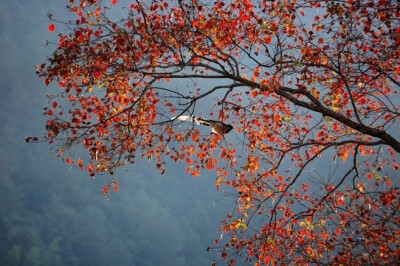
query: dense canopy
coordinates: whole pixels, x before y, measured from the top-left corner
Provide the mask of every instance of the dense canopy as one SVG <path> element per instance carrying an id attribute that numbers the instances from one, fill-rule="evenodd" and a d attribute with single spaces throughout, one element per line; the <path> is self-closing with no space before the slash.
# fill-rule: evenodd
<path id="1" fill-rule="evenodd" d="M 257 263 L 299 263 L 386 264 L 400 260 L 399 236 L 400 232 L 400 190 L 398 184 L 398 160 L 400 151 L 399 107 L 400 43 L 400 2 L 377 0 L 315 1 L 306 0 L 264 1 L 237 0 L 225 1 L 175 0 L 147 1 L 130 1 L 125 5 L 116 1 L 70 1 L 68 10 L 76 16 L 59 35 L 59 44 L 47 62 L 37 67 L 38 74 L 46 83 L 58 82 L 60 90 L 49 96 L 49 105 L 45 110 L 47 121 L 45 138 L 64 161 L 86 170 L 93 176 L 97 173 L 112 174 L 114 169 L 143 157 L 151 159 L 162 174 L 167 160 L 181 161 L 187 164 L 186 172 L 195 177 L 208 170 L 216 172 L 216 188 L 224 187 L 235 200 L 235 205 L 221 225 L 221 244 L 218 239 L 214 248 L 229 265 L 238 260 L 248 260 Z M 199 115 L 233 125 L 234 130 L 226 136 L 211 134 L 195 124 L 174 119 L 182 115 Z M 107 195 L 111 188 L 118 191 L 118 182 L 115 177 L 104 188 L 103 193 Z M 51 23 L 48 29 L 57 33 L 57 20 L 50 15 Z M 88 152 L 79 154 L 73 146 L 81 146 Z"/>

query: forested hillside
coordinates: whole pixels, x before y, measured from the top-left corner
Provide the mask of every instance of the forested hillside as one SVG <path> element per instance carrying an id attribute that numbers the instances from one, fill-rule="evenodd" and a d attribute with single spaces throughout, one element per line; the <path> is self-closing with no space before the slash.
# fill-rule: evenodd
<path id="1" fill-rule="evenodd" d="M 108 200 L 101 194 L 101 189 L 107 181 L 107 176 L 98 176 L 94 179 L 78 169 L 71 169 L 51 155 L 46 144 L 27 144 L 24 139 L 28 135 L 41 135 L 44 123 L 41 106 L 46 104 L 44 83 L 35 76 L 35 67 L 51 50 L 44 46 L 46 38 L 53 42 L 57 37 L 48 35 L 47 27 L 48 23 L 47 13 L 59 11 L 65 5 L 46 1 L 0 1 L 0 46 L 2 53 L 0 64 L 0 122 L 0 170 L 0 265 L 190 265 L 208 265 L 212 259 L 206 248 L 212 246 L 221 217 L 221 204 L 213 205 L 221 193 L 215 192 L 213 176 L 191 178 L 182 174 L 184 170 L 170 171 L 168 176 L 161 176 L 146 162 L 128 172 L 122 170 L 116 174 L 123 187 Z"/>

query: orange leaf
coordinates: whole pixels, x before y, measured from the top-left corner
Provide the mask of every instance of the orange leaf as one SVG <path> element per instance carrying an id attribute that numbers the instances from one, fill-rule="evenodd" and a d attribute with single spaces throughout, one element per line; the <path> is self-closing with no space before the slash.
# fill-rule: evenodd
<path id="1" fill-rule="evenodd" d="M 321 236 L 323 239 L 327 239 L 329 235 L 327 232 L 323 232 L 322 231 Z"/>
<path id="2" fill-rule="evenodd" d="M 200 174 L 199 170 L 198 169 L 197 167 L 196 169 L 195 169 L 191 172 L 191 176 L 199 176 Z"/>
<path id="3" fill-rule="evenodd" d="M 214 168 L 215 167 L 213 162 L 212 158 L 209 158 L 207 161 L 206 165 L 206 169 L 210 170 Z"/>
<path id="4" fill-rule="evenodd" d="M 190 166 L 185 169 L 185 173 L 187 173 L 191 170 L 192 166 Z"/>
<path id="5" fill-rule="evenodd" d="M 339 154 L 339 155 L 343 162 L 345 162 L 348 156 L 348 153 L 347 152 L 342 150 Z"/>

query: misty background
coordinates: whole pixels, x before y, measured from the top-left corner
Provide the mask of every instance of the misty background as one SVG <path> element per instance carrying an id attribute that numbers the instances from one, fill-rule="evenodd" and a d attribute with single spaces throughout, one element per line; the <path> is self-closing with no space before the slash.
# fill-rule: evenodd
<path id="1" fill-rule="evenodd" d="M 25 143 L 25 136 L 40 136 L 44 128 L 43 106 L 47 104 L 46 93 L 58 90 L 53 84 L 48 89 L 35 74 L 35 64 L 41 64 L 54 51 L 55 45 L 45 46 L 45 40 L 57 42 L 58 24 L 53 34 L 46 29 L 50 23 L 46 15 L 52 13 L 54 18 L 65 18 L 67 0 L 48 1 L 44 0 L 30 0 L 12 1 L 0 0 L 0 91 L 1 122 L 0 137 L 0 265 L 209 265 L 213 259 L 219 260 L 219 256 L 206 250 L 219 235 L 218 228 L 225 215 L 233 209 L 232 200 L 222 200 L 222 191 L 215 191 L 215 179 L 213 173 L 204 171 L 200 177 L 194 178 L 184 173 L 184 165 L 170 165 L 163 177 L 154 168 L 154 164 L 146 160 L 139 161 L 127 171 L 121 170 L 116 173 L 120 186 L 120 191 L 112 194 L 110 201 L 100 194 L 101 190 L 108 180 L 108 176 L 97 176 L 93 180 L 87 173 L 63 163 L 50 154 L 48 143 L 30 144 Z"/>
<path id="2" fill-rule="evenodd" d="M 54 44 L 45 47 L 45 41 L 58 42 L 57 34 L 62 26 L 56 23 L 56 29 L 53 33 L 46 30 L 50 22 L 46 15 L 51 13 L 55 19 L 66 20 L 68 0 L 26 0 L 14 1 L 0 0 L 0 120 L 2 124 L 0 130 L 0 265 L 178 265 L 209 265 L 213 259 L 218 261 L 221 257 L 206 248 L 214 246 L 214 239 L 220 238 L 219 225 L 224 216 L 233 210 L 233 199 L 222 197 L 223 191 L 216 191 L 214 172 L 202 171 L 200 176 L 194 178 L 184 173 L 185 164 L 169 164 L 165 175 L 160 175 L 151 161 L 139 160 L 125 172 L 123 168 L 116 172 L 120 187 L 119 193 L 112 192 L 110 200 L 100 194 L 109 177 L 98 175 L 93 180 L 87 173 L 63 163 L 51 154 L 47 143 L 29 144 L 25 142 L 25 136 L 41 136 L 45 123 L 42 107 L 47 104 L 46 93 L 58 91 L 53 83 L 48 89 L 35 73 L 35 65 L 43 63 L 55 48 Z M 335 162 L 321 158 L 305 178 L 317 180 L 324 176 L 328 179 L 340 178 L 350 162 Z M 389 168 L 387 174 L 394 177 L 399 174 Z M 199 110 L 196 115 L 207 116 L 207 111 Z M 399 185 L 400 179 L 392 179 L 394 184 Z M 233 131 L 228 138 L 238 137 Z"/>

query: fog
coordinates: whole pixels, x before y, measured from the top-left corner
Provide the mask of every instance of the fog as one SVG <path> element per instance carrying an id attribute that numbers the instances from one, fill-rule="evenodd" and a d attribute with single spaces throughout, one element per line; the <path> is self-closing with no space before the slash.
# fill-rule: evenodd
<path id="1" fill-rule="evenodd" d="M 147 160 L 139 161 L 127 171 L 121 169 L 116 174 L 120 184 L 120 191 L 108 199 L 99 193 L 109 177 L 100 175 L 93 179 L 87 173 L 64 164 L 50 153 L 48 143 L 27 144 L 24 137 L 42 135 L 45 123 L 42 107 L 47 104 L 46 93 L 57 88 L 46 88 L 43 81 L 36 77 L 34 65 L 42 63 L 53 50 L 54 46 L 45 47 L 45 40 L 57 41 L 57 35 L 46 30 L 49 23 L 47 14 L 52 13 L 54 17 L 62 17 L 67 1 L 24 0 L 20 1 L 10 1 L 0 0 L 0 48 L 1 53 L 0 72 L 1 105 L 0 120 L 2 124 L 0 131 L 0 207 L 0 264 L 5 265 L 209 265 L 217 255 L 205 250 L 219 236 L 218 229 L 220 221 L 233 207 L 230 200 L 221 200 L 222 191 L 216 191 L 214 175 L 210 172 L 203 172 L 201 176 L 194 178 L 184 173 L 184 165 L 167 166 L 166 174 L 161 176 Z"/>

